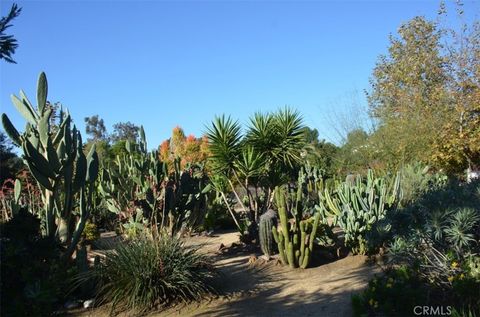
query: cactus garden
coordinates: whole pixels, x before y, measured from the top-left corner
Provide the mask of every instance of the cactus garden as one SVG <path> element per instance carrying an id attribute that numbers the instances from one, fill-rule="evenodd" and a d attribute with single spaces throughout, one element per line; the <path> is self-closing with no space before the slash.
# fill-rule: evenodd
<path id="1" fill-rule="evenodd" d="M 480 28 L 475 3 L 438 3 L 436 16 L 410 16 L 410 9 L 385 10 L 389 5 L 379 3 L 373 12 L 407 20 L 392 32 L 372 69 L 360 110 L 345 106 L 345 117 L 330 106 L 312 112 L 312 94 L 295 100 L 295 106 L 278 104 L 276 98 L 290 98 L 310 85 L 297 75 L 298 67 L 307 72 L 319 65 L 292 64 L 291 58 L 275 64 L 285 47 L 252 66 L 243 62 L 252 54 L 242 48 L 241 66 L 224 60 L 245 43 L 244 33 L 254 38 L 261 35 L 230 17 L 210 16 L 201 20 L 192 12 L 236 12 L 267 33 L 274 47 L 278 27 L 285 38 L 300 45 L 311 41 L 299 36 L 308 30 L 303 23 L 319 23 L 309 15 L 324 5 L 338 11 L 338 3 L 269 3 L 267 7 L 281 15 L 305 17 L 296 21 L 296 37 L 284 24 L 257 22 L 275 16 L 259 3 L 207 3 L 201 10 L 197 3 L 184 3 L 188 10 L 174 15 L 186 21 L 180 26 L 166 12 L 181 12 L 173 3 L 151 2 L 151 10 L 141 10 L 142 23 L 133 26 L 120 41 L 112 29 L 134 11 L 122 2 L 107 8 L 105 2 L 96 2 L 98 12 L 86 11 L 84 3 L 37 4 L 26 2 L 22 7 L 12 3 L 0 20 L 1 105 L 0 220 L 0 316 L 480 316 Z M 108 22 L 95 28 L 108 34 L 100 43 L 94 31 L 82 46 L 74 42 L 51 50 L 37 40 L 41 38 L 32 21 L 46 20 L 40 31 L 68 27 L 80 37 L 76 24 L 88 25 L 71 14 L 72 7 L 85 16 L 105 14 Z M 154 20 L 179 26 L 170 32 L 186 35 L 183 28 L 205 38 L 189 45 L 160 31 L 163 43 L 151 42 L 154 37 L 142 22 Z M 119 40 L 124 50 L 138 44 L 138 59 L 118 50 L 100 63 L 92 56 Z M 266 72 L 273 88 L 246 88 L 244 82 L 259 83 Z M 190 47 L 199 54 L 207 46 L 210 53 L 193 66 Z M 301 81 L 303 86 L 282 87 L 285 75 Z M 155 62 L 152 50 L 172 63 Z M 234 32 L 240 44 L 232 42 L 223 32 Z M 84 55 L 73 63 L 69 56 L 77 56 L 70 46 Z M 275 70 L 262 68 L 267 60 L 276 65 Z M 255 11 L 245 16 L 243 4 Z M 246 69 L 260 78 L 244 77 Z M 259 101 L 243 96 L 242 88 Z M 176 76 L 189 73 L 180 83 Z M 326 95 L 330 83 L 322 82 Z M 152 13 L 162 11 L 162 20 Z M 253 108 L 238 104 L 249 101 Z M 39 79 L 32 78 L 32 66 Z M 196 133 L 187 135 L 183 127 Z M 213 79 L 216 93 L 211 94 Z"/>

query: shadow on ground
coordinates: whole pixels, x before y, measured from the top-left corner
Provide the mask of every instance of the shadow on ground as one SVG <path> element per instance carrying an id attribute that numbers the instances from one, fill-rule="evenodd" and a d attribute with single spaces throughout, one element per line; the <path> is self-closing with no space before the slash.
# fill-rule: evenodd
<path id="1" fill-rule="evenodd" d="M 184 317 L 193 316 L 209 317 L 280 316 L 288 317 L 299 316 L 352 316 L 351 296 L 363 289 L 374 274 L 381 271 L 379 267 L 367 264 L 365 256 L 349 256 L 343 255 L 339 258 L 333 258 L 327 254 L 322 257 L 322 252 L 318 252 L 320 257 L 311 262 L 313 267 L 305 270 L 298 269 L 294 270 L 277 265 L 274 260 L 265 263 L 258 259 L 259 251 L 244 247 L 238 243 L 238 235 L 234 233 L 222 233 L 217 236 L 209 237 L 194 237 L 187 243 L 191 245 L 198 246 L 212 257 L 220 274 L 210 282 L 217 289 L 219 293 L 199 302 L 180 304 L 166 310 L 152 313 L 148 316 L 164 317 L 169 316 L 180 316 Z M 70 314 L 70 316 L 108 316 L 109 310 L 109 304 L 101 307 Z M 123 312 L 115 316 L 135 316 L 130 312 Z M 250 260 L 257 258 L 253 265 L 249 265 Z"/>
<path id="2" fill-rule="evenodd" d="M 213 283 L 219 290 L 219 296 L 198 304 L 183 305 L 154 316 L 220 316 L 224 317 L 267 316 L 352 316 L 351 296 L 365 287 L 368 281 L 379 269 L 365 263 L 365 257 L 359 256 L 351 256 L 314 268 L 303 270 L 293 270 L 270 263 L 251 268 L 246 265 L 249 257 L 245 255 L 234 258 L 219 257 L 217 262 L 220 268 L 221 274 Z"/>

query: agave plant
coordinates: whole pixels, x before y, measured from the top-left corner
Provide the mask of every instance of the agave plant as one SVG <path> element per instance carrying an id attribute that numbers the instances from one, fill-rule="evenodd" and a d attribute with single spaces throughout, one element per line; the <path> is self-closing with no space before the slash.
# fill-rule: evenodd
<path id="1" fill-rule="evenodd" d="M 470 259 L 476 259 L 480 253 L 480 230 L 480 201 L 476 194 L 479 183 L 463 184 L 453 182 L 446 186 L 427 191 L 418 201 L 398 212 L 396 216 L 402 216 L 403 220 L 394 219 L 393 225 L 395 238 L 389 248 L 389 260 L 395 264 L 404 263 L 418 267 L 418 274 L 427 281 L 441 287 L 451 287 L 453 279 L 462 274 L 476 278 L 475 269 L 468 268 Z M 408 216 L 413 213 L 416 217 Z"/>

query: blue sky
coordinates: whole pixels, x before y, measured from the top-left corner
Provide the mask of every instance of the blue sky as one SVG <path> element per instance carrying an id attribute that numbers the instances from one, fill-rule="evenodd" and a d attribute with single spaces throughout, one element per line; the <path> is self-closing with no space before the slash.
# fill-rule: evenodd
<path id="1" fill-rule="evenodd" d="M 399 25 L 417 15 L 435 17 L 439 1 L 374 1 L 336 2 L 314 1 L 303 2 L 285 1 L 191 1 L 187 2 L 141 1 L 18 1 L 23 10 L 9 31 L 15 35 L 20 45 L 14 57 L 18 64 L 10 64 L 0 61 L 0 110 L 7 113 L 17 127 L 25 124 L 10 102 L 10 95 L 22 89 L 34 100 L 37 77 L 40 71 L 45 71 L 49 81 L 49 101 L 59 101 L 69 109 L 78 127 L 84 132 L 83 117 L 98 114 L 105 120 L 108 130 L 115 122 L 126 121 L 144 125 L 151 148 L 170 136 L 173 126 L 181 125 L 187 134 L 200 135 L 215 115 L 226 113 L 246 124 L 255 111 L 270 111 L 286 105 L 296 108 L 303 114 L 306 124 L 320 131 L 321 137 L 334 141 L 336 136 L 327 117 L 336 111 L 344 113 L 349 108 L 352 92 L 357 91 L 360 103 L 365 104 L 363 90 L 369 88 L 369 77 L 379 55 L 386 52 L 389 33 L 395 33 Z M 480 10 L 480 3 L 466 2 L 465 11 L 471 16 Z M 2 0 L 0 10 L 2 16 L 6 14 L 12 2 Z"/>

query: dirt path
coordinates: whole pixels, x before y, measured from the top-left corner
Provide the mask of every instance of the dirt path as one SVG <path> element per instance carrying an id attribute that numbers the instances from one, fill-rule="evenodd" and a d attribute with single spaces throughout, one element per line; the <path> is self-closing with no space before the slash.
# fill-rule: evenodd
<path id="1" fill-rule="evenodd" d="M 248 262 L 251 252 L 231 252 L 216 256 L 216 264 L 222 275 L 214 281 L 221 295 L 201 302 L 180 305 L 163 312 L 148 315 L 158 317 L 183 316 L 216 316 L 220 317 L 261 316 L 352 316 L 351 295 L 366 287 L 367 281 L 380 270 L 375 266 L 365 264 L 366 257 L 360 256 L 349 256 L 331 263 L 304 270 L 293 270 L 277 265 L 272 260 L 268 263 L 249 266 Z M 188 244 L 202 244 L 202 250 L 215 256 L 221 244 L 228 246 L 238 241 L 237 233 L 226 233 L 211 237 L 193 237 Z M 108 311 L 104 308 L 98 308 L 88 312 L 84 312 L 79 316 L 105 316 Z M 120 316 L 128 316 L 127 313 Z"/>

